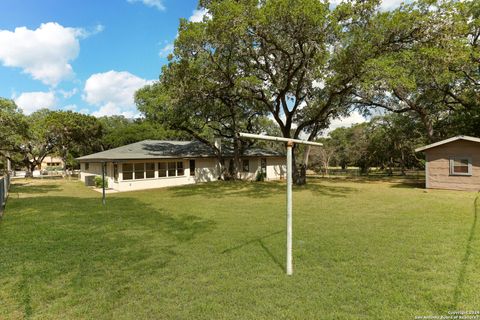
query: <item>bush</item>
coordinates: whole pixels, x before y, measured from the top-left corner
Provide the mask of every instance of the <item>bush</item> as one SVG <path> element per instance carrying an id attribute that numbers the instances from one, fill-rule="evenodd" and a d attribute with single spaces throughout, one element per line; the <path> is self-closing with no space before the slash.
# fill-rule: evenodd
<path id="1" fill-rule="evenodd" d="M 266 173 L 261 171 L 258 171 L 256 177 L 256 181 L 259 182 L 264 181 L 266 177 Z"/>
<path id="2" fill-rule="evenodd" d="M 103 186 L 103 180 L 101 176 L 96 176 L 95 179 L 95 186 L 98 188 L 102 188 Z M 104 182 L 105 184 L 105 188 L 108 188 L 108 181 L 106 178 Z"/>

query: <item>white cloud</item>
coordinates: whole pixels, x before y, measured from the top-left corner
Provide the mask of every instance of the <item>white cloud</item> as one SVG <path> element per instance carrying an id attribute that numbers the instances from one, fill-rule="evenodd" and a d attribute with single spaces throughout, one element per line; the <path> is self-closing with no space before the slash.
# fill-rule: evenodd
<path id="1" fill-rule="evenodd" d="M 172 53 L 173 53 L 174 48 L 174 44 L 173 43 L 169 43 L 166 45 L 160 50 L 159 55 L 160 57 L 165 58 Z"/>
<path id="2" fill-rule="evenodd" d="M 100 108 L 91 114 L 95 116 L 116 115 L 123 115 L 127 117 L 135 117 L 139 114 L 134 103 L 134 95 L 137 90 L 148 84 L 153 82 L 136 76 L 128 72 L 119 72 L 112 70 L 107 72 L 94 74 L 90 76 L 85 83 L 83 99 L 90 104 Z"/>
<path id="3" fill-rule="evenodd" d="M 126 0 L 130 3 L 141 2 L 145 5 L 150 7 L 154 7 L 161 11 L 163 11 L 166 9 L 164 5 L 162 0 Z"/>
<path id="4" fill-rule="evenodd" d="M 334 130 L 341 127 L 349 127 L 355 124 L 357 124 L 362 123 L 367 121 L 359 112 L 355 111 L 353 111 L 348 117 L 344 117 L 337 119 L 332 120 L 328 129 L 327 129 L 323 132 L 323 136 L 328 136 L 329 133 Z"/>
<path id="5" fill-rule="evenodd" d="M 202 22 L 205 16 L 209 17 L 211 16 L 206 9 L 203 8 L 194 10 L 189 19 L 190 22 Z"/>
<path id="6" fill-rule="evenodd" d="M 73 70 L 70 62 L 76 59 L 80 51 L 79 39 L 87 37 L 104 29 L 102 26 L 97 26 L 94 31 L 87 31 L 83 29 L 66 27 L 54 22 L 50 22 L 39 25 L 41 26 L 33 31 L 25 27 L 17 27 L 14 31 L 0 30 L 0 60 L 4 66 L 21 68 L 23 72 L 31 75 L 34 79 L 39 80 L 48 85 L 55 86 L 60 82 L 73 76 Z"/>
<path id="7" fill-rule="evenodd" d="M 383 0 L 381 1 L 380 10 L 383 11 L 387 11 L 392 10 L 398 7 L 401 3 L 406 2 L 410 2 L 410 0 L 405 0 L 407 1 L 401 0 Z M 330 2 L 332 6 L 336 6 L 342 2 L 342 0 L 330 0 Z"/>
<path id="8" fill-rule="evenodd" d="M 45 108 L 51 108 L 55 106 L 56 102 L 56 98 L 54 93 L 51 91 L 49 92 L 24 92 L 19 96 L 14 98 L 15 103 L 22 109 L 25 114 L 30 114 L 40 109 Z"/>
<path id="9" fill-rule="evenodd" d="M 72 97 L 73 96 L 78 93 L 78 89 L 77 88 L 73 88 L 73 89 L 68 91 L 64 90 L 58 90 L 58 91 L 63 97 L 63 98 L 67 99 Z"/>

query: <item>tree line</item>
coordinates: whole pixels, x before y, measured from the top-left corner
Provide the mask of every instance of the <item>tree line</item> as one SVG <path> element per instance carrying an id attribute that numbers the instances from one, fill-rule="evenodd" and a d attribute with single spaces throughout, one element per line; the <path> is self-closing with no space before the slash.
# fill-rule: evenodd
<path id="1" fill-rule="evenodd" d="M 11 127 L 0 132 L 3 155 L 31 167 L 47 152 L 54 150 L 68 161 L 67 155 L 97 151 L 128 142 L 130 129 L 133 136 L 144 134 L 146 138 L 162 138 L 197 139 L 213 148 L 223 168 L 222 177 L 235 179 L 241 167 L 240 159 L 244 150 L 257 142 L 240 138 L 239 132 L 263 133 L 298 139 L 317 140 L 333 119 L 349 115 L 354 109 L 372 119 L 369 123 L 331 132 L 331 142 L 349 138 L 357 147 L 336 146 L 336 156 L 341 166 L 354 164 L 365 169 L 371 166 L 408 167 L 420 163 L 412 151 L 414 147 L 458 134 L 480 136 L 480 1 L 419 0 L 404 4 L 392 11 L 381 11 L 379 0 L 344 1 L 335 6 L 320 0 L 199 0 L 199 6 L 206 14 L 200 23 L 181 19 L 173 51 L 156 82 L 137 91 L 134 101 L 144 118 L 132 122 L 120 117 L 96 118 L 71 112 L 42 110 L 25 117 L 11 101 L 3 100 L 0 123 Z M 300 147 L 295 147 L 294 179 L 298 184 L 305 181 L 299 164 L 305 165 Z M 212 137 L 222 137 L 225 145 L 234 151 L 234 160 L 227 164 L 220 150 L 214 145 Z"/>
<path id="2" fill-rule="evenodd" d="M 122 116 L 108 116 L 97 118 L 89 115 L 68 111 L 42 109 L 25 116 L 12 100 L 0 98 L 0 152 L 0 157 L 11 160 L 13 167 L 27 168 L 27 174 L 31 176 L 36 167 L 40 165 L 46 156 L 57 155 L 62 158 L 64 165 L 63 170 L 78 168 L 78 164 L 75 158 L 92 153 L 102 151 L 147 139 L 177 139 L 181 140 L 187 138 L 184 134 L 165 129 L 163 126 L 140 119 L 128 119 Z"/>
<path id="3" fill-rule="evenodd" d="M 208 136 L 213 133 L 226 139 L 234 150 L 233 179 L 238 171 L 242 151 L 250 142 L 239 138 L 238 133 L 244 131 L 258 131 L 255 127 L 257 119 L 272 119 L 282 137 L 315 140 L 334 118 L 346 116 L 356 109 L 367 115 L 373 116 L 381 110 L 402 116 L 392 116 L 373 121 L 366 127 L 385 127 L 392 121 L 404 121 L 422 136 L 422 140 L 391 141 L 403 160 L 399 166 L 410 166 L 410 161 L 400 145 L 412 145 L 421 141 L 434 142 L 450 134 L 465 134 L 478 135 L 480 120 L 480 5 L 479 1 L 429 0 L 414 1 L 391 11 L 380 11 L 378 0 L 344 1 L 336 6 L 317 0 L 201 0 L 199 6 L 207 13 L 201 22 L 181 21 L 174 49 L 157 82 L 137 91 L 136 102 L 139 109 L 147 118 L 160 123 L 171 129 L 182 131 L 215 148 Z M 387 159 L 384 163 L 393 162 L 384 145 L 378 149 L 372 147 L 372 151 Z M 298 184 L 305 180 L 299 166 L 295 165 L 294 178 Z M 370 131 L 356 132 L 361 126 L 353 130 L 352 139 L 360 139 Z M 357 158 L 366 167 L 372 154 Z M 294 150 L 298 163 L 301 150 L 297 146 Z M 216 150 L 219 160 L 223 161 L 220 150 Z M 368 141 L 374 141 L 377 137 L 369 137 Z M 384 129 L 370 133 L 376 135 Z"/>

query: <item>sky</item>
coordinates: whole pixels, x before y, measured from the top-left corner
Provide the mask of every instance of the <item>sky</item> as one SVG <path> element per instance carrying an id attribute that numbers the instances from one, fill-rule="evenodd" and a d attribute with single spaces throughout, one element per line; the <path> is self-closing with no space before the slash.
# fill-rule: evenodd
<path id="1" fill-rule="evenodd" d="M 42 108 L 69 110 L 99 116 L 110 115 L 139 116 L 133 100 L 134 91 L 158 79 L 162 66 L 167 63 L 167 56 L 172 50 L 178 27 L 181 18 L 197 21 L 203 17 L 204 12 L 197 10 L 197 0 L 0 0 L 0 96 L 14 100 L 26 115 Z M 348 118 L 335 120 L 335 127 L 365 121 L 358 113 Z M 399 0 L 385 0 L 381 8 L 388 10 L 398 5 Z"/>

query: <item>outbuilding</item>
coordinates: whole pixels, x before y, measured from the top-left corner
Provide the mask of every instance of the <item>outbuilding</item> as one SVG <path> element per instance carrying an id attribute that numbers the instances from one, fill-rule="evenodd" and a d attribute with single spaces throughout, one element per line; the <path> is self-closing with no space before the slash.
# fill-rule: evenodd
<path id="1" fill-rule="evenodd" d="M 198 141 L 175 141 L 146 140 L 78 158 L 81 168 L 80 179 L 88 185 L 93 184 L 94 176 L 102 176 L 102 167 L 104 168 L 108 188 L 120 191 L 127 191 L 166 187 L 213 181 L 217 180 L 220 174 L 220 165 L 213 149 L 205 144 Z M 253 180 L 262 172 L 266 180 L 276 180 L 285 178 L 286 162 L 284 155 L 276 151 L 257 148 L 249 148 L 242 153 L 241 160 L 240 177 L 245 180 Z M 227 168 L 233 159 L 233 152 L 225 148 L 222 152 Z M 218 139 L 215 146 L 222 147 Z"/>
<path id="2" fill-rule="evenodd" d="M 476 191 L 480 191 L 480 138 L 465 136 L 457 136 L 415 149 L 416 152 L 425 152 L 425 170 L 426 188 L 445 189 Z"/>

